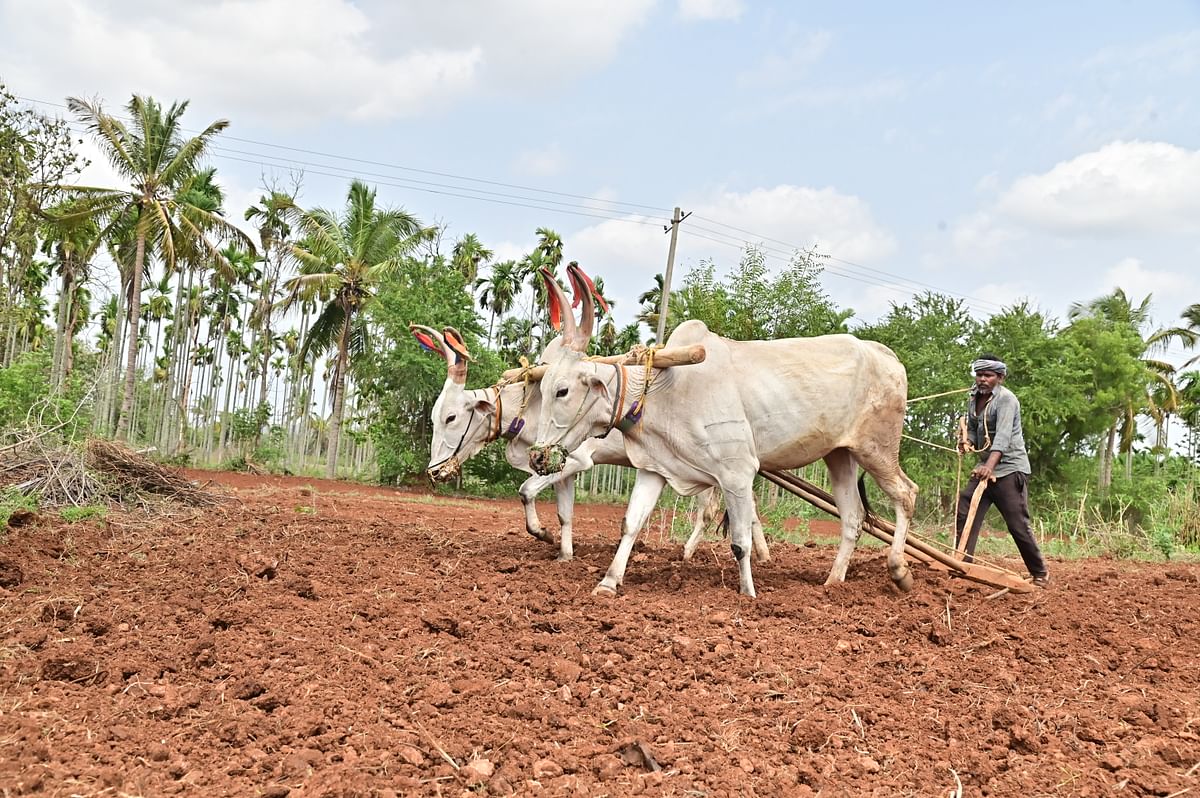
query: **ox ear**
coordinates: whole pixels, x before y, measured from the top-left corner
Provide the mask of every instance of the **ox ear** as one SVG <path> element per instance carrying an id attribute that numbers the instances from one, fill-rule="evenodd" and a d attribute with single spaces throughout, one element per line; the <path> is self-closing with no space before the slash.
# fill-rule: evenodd
<path id="1" fill-rule="evenodd" d="M 604 397 L 605 399 L 612 400 L 612 395 L 606 381 L 597 375 L 592 374 L 587 377 L 589 391 Z"/>
<path id="2" fill-rule="evenodd" d="M 493 415 L 496 411 L 496 405 L 489 399 L 484 398 L 476 400 L 474 404 L 474 410 L 484 415 Z"/>

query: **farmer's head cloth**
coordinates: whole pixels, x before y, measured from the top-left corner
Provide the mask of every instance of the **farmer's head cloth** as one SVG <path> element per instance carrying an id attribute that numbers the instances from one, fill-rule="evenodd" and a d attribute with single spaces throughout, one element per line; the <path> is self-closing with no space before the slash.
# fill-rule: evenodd
<path id="1" fill-rule="evenodd" d="M 971 367 L 972 373 L 976 374 L 981 371 L 992 371 L 1003 376 L 1007 374 L 1007 365 L 1001 360 L 980 358 L 972 362 Z"/>

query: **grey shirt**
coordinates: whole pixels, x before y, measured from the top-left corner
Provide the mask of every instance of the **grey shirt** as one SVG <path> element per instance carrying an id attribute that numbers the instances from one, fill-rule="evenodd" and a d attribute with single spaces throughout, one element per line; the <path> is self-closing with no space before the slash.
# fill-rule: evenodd
<path id="1" fill-rule="evenodd" d="M 995 477 L 999 478 L 1017 472 L 1031 474 L 1031 468 L 1022 431 L 1019 401 L 1013 392 L 1001 385 L 997 385 L 980 415 L 976 413 L 976 398 L 978 387 L 971 389 L 968 405 L 967 422 L 968 435 L 979 456 L 980 462 L 985 462 L 991 451 L 1001 452 L 1001 458 L 994 470 Z"/>

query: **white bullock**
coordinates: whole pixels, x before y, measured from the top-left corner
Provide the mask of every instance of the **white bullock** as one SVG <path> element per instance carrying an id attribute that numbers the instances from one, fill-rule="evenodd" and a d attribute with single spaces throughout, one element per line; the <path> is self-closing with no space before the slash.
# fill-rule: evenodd
<path id="1" fill-rule="evenodd" d="M 719 486 L 726 501 L 733 554 L 738 564 L 740 592 L 755 596 L 748 552 L 755 509 L 753 482 L 758 471 L 797 468 L 823 458 L 827 465 L 842 525 L 840 546 L 826 585 L 843 581 L 865 512 L 854 480 L 858 466 L 869 472 L 895 505 L 896 528 L 887 563 L 892 580 L 906 591 L 913 581 L 903 553 L 918 488 L 901 470 L 898 456 L 907 395 L 906 369 L 886 346 L 844 335 L 762 341 L 735 341 L 716 336 L 700 321 L 686 321 L 671 334 L 668 346 L 704 345 L 707 355 L 703 363 L 653 372 L 648 386 L 642 369 L 623 369 L 590 361 L 583 357 L 592 331 L 588 318 L 577 325 L 567 309 L 562 347 L 542 380 L 543 401 L 537 442 L 530 452 L 531 464 L 540 474 L 550 471 L 568 454 L 629 416 L 641 415 L 637 425 L 626 430 L 625 453 L 638 471 L 615 558 L 594 593 L 614 594 L 621 583 L 636 537 L 666 483 L 685 496 Z M 552 278 L 546 281 L 557 303 L 566 309 L 565 296 Z M 587 278 L 568 268 L 573 283 Z"/>
<path id="2" fill-rule="evenodd" d="M 434 482 L 452 479 L 460 472 L 462 465 L 491 442 L 502 437 L 506 438 L 505 458 L 513 467 L 532 475 L 519 488 L 528 533 L 545 542 L 554 543 L 553 535 L 543 528 L 536 512 L 536 497 L 545 487 L 554 487 L 560 531 L 559 561 L 573 558 L 574 476 L 598 464 L 630 466 L 621 433 L 616 430 L 604 438 L 591 439 L 567 457 L 562 470 L 550 475 L 536 475 L 529 464 L 528 450 L 536 438 L 541 400 L 539 383 L 519 381 L 483 389 L 465 390 L 469 354 L 457 330 L 447 327 L 442 334 L 428 327 L 414 324 L 409 327 L 424 347 L 444 357 L 448 365 L 447 379 L 433 409 L 431 457 L 427 473 Z M 692 532 L 684 548 L 684 560 L 690 560 L 703 535 L 704 530 L 720 510 L 720 495 L 715 489 L 697 496 Z M 769 561 L 769 551 L 756 518 L 754 533 L 755 557 L 760 561 Z M 558 338 L 545 349 L 542 360 L 556 357 L 561 345 Z"/>

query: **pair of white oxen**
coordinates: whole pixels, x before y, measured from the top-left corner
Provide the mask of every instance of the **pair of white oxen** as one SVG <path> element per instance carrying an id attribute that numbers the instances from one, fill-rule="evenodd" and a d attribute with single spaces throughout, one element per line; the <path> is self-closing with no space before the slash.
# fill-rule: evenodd
<path id="1" fill-rule="evenodd" d="M 905 540 L 918 489 L 899 466 L 899 450 L 907 396 L 906 370 L 892 351 L 881 344 L 844 335 L 759 341 L 734 341 L 717 336 L 698 320 L 682 323 L 668 339 L 667 347 L 703 345 L 706 356 L 699 364 L 654 370 L 601 363 L 586 358 L 594 321 L 591 282 L 574 263 L 566 270 L 582 309 L 578 324 L 556 279 L 545 271 L 552 320 L 561 315 L 564 331 L 541 355 L 547 368 L 539 383 L 519 382 L 466 391 L 467 351 L 457 332 L 413 325 L 414 335 L 447 359 L 448 377 L 433 410 L 434 429 L 429 474 L 435 480 L 448 479 L 489 441 L 507 437 L 506 459 L 516 468 L 534 474 L 520 488 L 529 533 L 551 543 L 536 514 L 534 499 L 543 488 L 554 485 L 561 528 L 559 560 L 571 560 L 574 476 L 598 463 L 632 466 L 637 472 L 615 557 L 594 594 L 613 595 L 620 586 L 636 539 L 667 483 L 681 495 L 699 495 L 697 516 L 683 556 L 690 559 L 709 518 L 718 510 L 717 488 L 725 500 L 731 546 L 739 571 L 739 592 L 755 597 L 750 564 L 751 549 L 761 562 L 769 558 L 755 506 L 753 484 L 757 471 L 795 469 L 824 458 L 841 521 L 841 541 L 826 585 L 843 581 L 865 512 L 856 475 L 859 467 L 871 475 L 895 506 L 896 527 L 888 558 L 889 576 L 903 590 L 911 589 L 912 577 L 904 557 Z"/>

